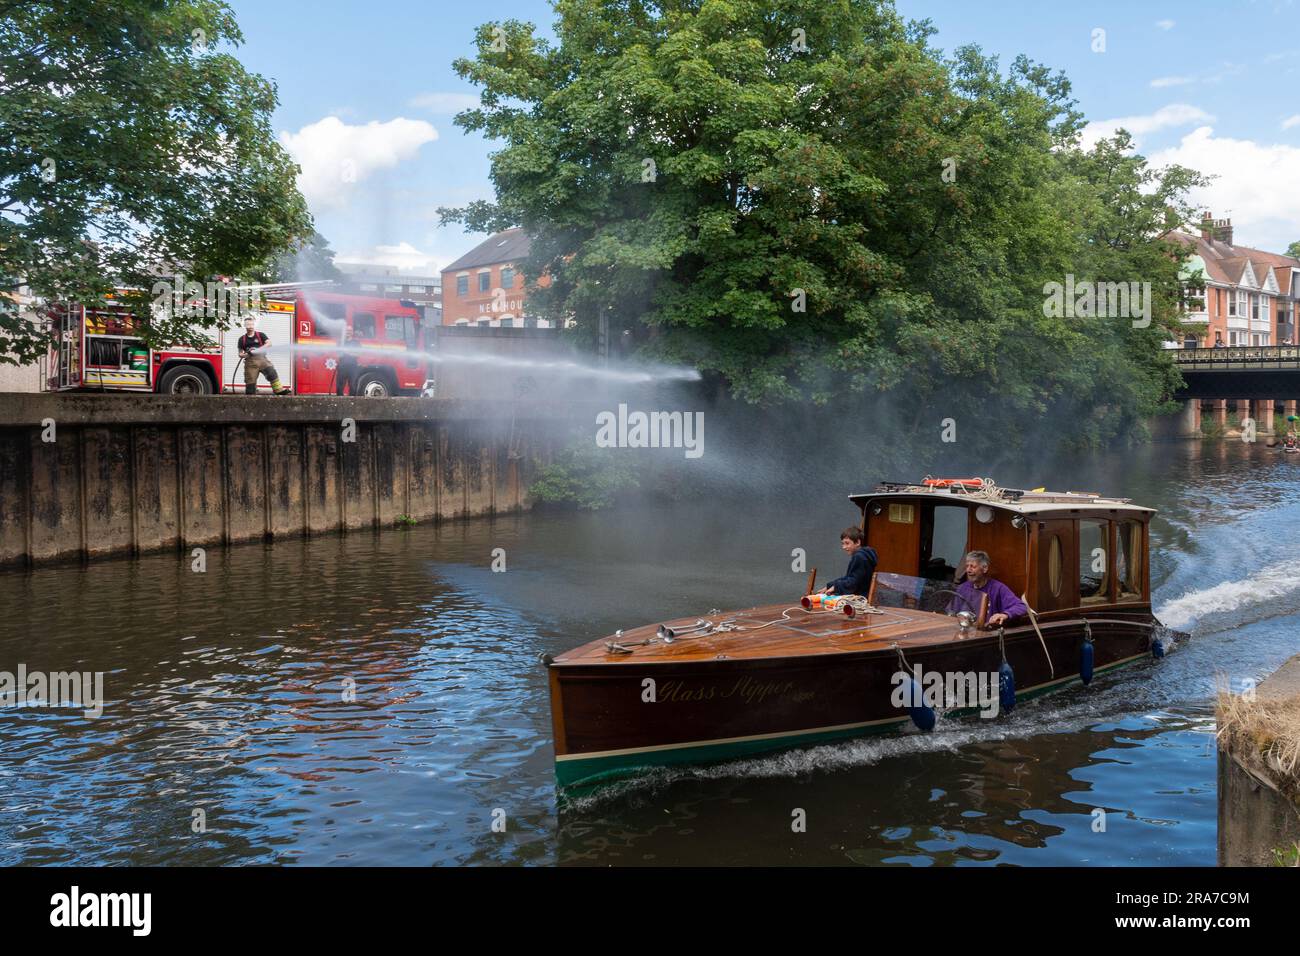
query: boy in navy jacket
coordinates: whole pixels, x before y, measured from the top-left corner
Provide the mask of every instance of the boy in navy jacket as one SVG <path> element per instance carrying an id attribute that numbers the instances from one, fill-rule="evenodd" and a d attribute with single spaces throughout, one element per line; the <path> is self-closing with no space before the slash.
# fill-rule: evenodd
<path id="1" fill-rule="evenodd" d="M 820 593 L 844 595 L 853 594 L 867 596 L 877 564 L 877 553 L 863 544 L 864 536 L 860 528 L 852 526 L 845 529 L 841 535 L 841 548 L 850 555 L 850 562 L 845 575 L 832 581 L 824 587 Z"/>

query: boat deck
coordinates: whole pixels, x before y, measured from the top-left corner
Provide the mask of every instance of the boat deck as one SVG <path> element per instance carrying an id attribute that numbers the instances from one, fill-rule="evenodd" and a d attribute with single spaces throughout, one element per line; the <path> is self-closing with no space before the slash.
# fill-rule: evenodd
<path id="1" fill-rule="evenodd" d="M 701 618 L 714 622 L 734 622 L 738 629 L 696 637 L 684 633 L 668 643 L 657 637 L 658 623 L 625 630 L 620 638 L 610 635 L 565 652 L 554 659 L 554 665 L 633 664 L 731 659 L 736 660 L 820 655 L 888 649 L 896 644 L 904 649 L 955 642 L 959 630 L 955 617 L 910 609 L 882 608 L 880 612 L 848 618 L 841 612 L 821 610 L 808 611 L 797 605 L 775 604 L 750 609 L 672 619 L 661 622 L 674 629 L 688 628 Z M 631 653 L 611 652 L 606 645 L 613 641 L 629 649 Z M 965 640 L 991 636 L 993 632 L 971 630 Z"/>

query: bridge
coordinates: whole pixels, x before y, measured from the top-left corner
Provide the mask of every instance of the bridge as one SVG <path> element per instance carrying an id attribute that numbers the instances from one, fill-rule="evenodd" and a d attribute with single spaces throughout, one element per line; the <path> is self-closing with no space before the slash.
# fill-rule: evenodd
<path id="1" fill-rule="evenodd" d="M 1227 406 L 1234 403 L 1239 419 L 1249 416 L 1256 420 L 1258 434 L 1273 434 L 1274 414 L 1295 415 L 1300 394 L 1300 345 L 1281 345 L 1217 348 L 1187 348 L 1174 350 L 1174 360 L 1186 384 L 1174 397 L 1187 401 L 1180 433 L 1187 435 L 1200 435 L 1202 406 L 1208 405 L 1218 424 L 1226 427 Z"/>

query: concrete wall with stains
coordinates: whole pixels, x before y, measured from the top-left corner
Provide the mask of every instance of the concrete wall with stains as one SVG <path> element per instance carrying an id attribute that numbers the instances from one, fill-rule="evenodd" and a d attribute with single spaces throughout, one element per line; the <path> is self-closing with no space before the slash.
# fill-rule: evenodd
<path id="1" fill-rule="evenodd" d="M 524 510 L 531 506 L 527 488 L 563 442 L 576 409 L 531 402 L 313 397 L 12 394 L 0 396 L 0 568 L 387 526 L 404 514 L 417 521 L 461 518 Z"/>

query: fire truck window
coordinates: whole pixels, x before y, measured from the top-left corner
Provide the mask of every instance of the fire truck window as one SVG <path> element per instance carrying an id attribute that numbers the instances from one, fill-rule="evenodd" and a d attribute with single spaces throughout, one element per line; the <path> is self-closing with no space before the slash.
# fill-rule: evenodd
<path id="1" fill-rule="evenodd" d="M 1109 600 L 1109 589 L 1108 521 L 1079 520 L 1079 563 L 1080 597 L 1082 604 L 1104 603 Z"/>
<path id="2" fill-rule="evenodd" d="M 314 318 L 314 335 L 339 341 L 346 326 L 346 305 L 338 302 L 326 302 L 322 303 L 309 303 L 309 308 Z"/>
<path id="3" fill-rule="evenodd" d="M 408 316 L 403 319 L 404 327 L 405 342 L 407 348 L 414 351 L 419 349 L 419 326 L 415 319 Z"/>
<path id="4" fill-rule="evenodd" d="M 353 336 L 358 339 L 374 339 L 376 335 L 375 315 L 368 313 L 354 313 L 352 323 Z"/>
<path id="5" fill-rule="evenodd" d="M 1142 524 L 1135 521 L 1125 521 L 1118 524 L 1117 575 L 1121 600 L 1139 600 L 1141 595 Z"/>
<path id="6" fill-rule="evenodd" d="M 392 341 L 400 341 L 403 337 L 403 317 L 395 315 L 386 315 L 384 319 L 385 339 Z"/>

